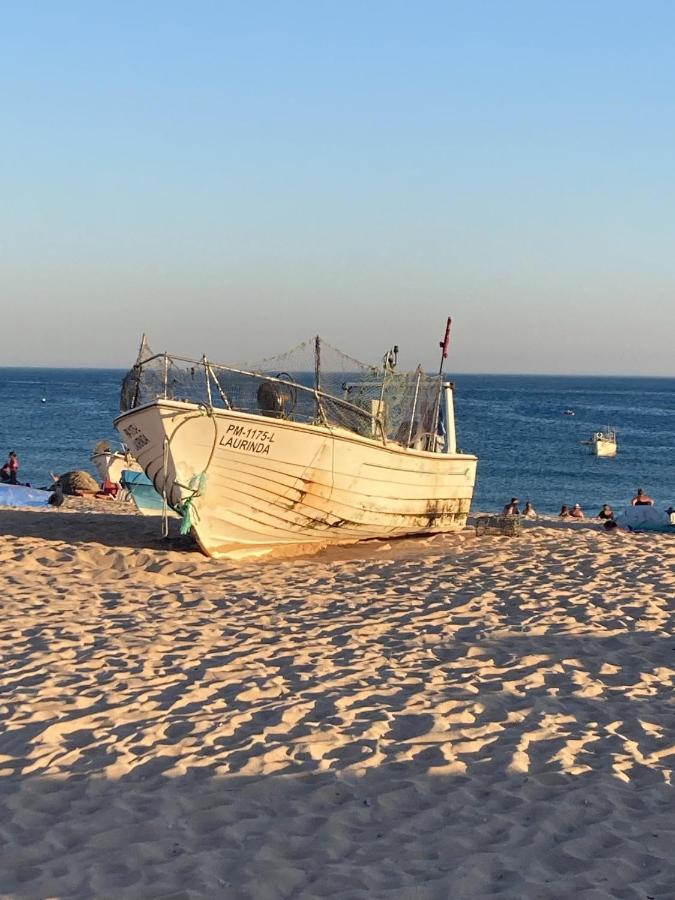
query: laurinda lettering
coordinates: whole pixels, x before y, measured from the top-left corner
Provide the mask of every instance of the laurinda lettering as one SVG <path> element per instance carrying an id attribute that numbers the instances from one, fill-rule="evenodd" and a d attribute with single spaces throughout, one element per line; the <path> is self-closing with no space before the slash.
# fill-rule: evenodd
<path id="1" fill-rule="evenodd" d="M 269 455 L 270 448 L 270 444 L 262 441 L 257 442 L 243 438 L 230 437 L 223 444 L 224 438 L 220 442 L 223 447 L 235 450 L 243 450 L 257 454 Z"/>

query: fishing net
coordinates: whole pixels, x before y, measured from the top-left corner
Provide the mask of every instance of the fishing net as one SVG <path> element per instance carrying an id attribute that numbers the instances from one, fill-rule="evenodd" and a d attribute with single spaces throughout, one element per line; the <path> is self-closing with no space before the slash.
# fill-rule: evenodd
<path id="1" fill-rule="evenodd" d="M 61 474 L 55 481 L 55 485 L 58 484 L 61 488 L 64 494 L 72 495 L 96 493 L 100 490 L 100 486 L 88 472 L 81 470 L 74 470 Z"/>
<path id="2" fill-rule="evenodd" d="M 424 447 L 435 443 L 440 385 L 440 377 L 427 375 L 419 367 L 414 372 L 400 373 L 395 370 L 397 348 L 387 353 L 379 366 L 363 364 L 316 337 L 282 354 L 255 361 L 244 361 L 235 366 L 223 366 L 206 360 L 194 361 L 166 354 L 153 356 L 145 344 L 134 367 L 124 379 L 120 404 L 123 411 L 163 398 L 226 408 L 272 418 L 323 424 L 348 430 L 366 437 L 381 438 L 407 446 Z"/>
<path id="3" fill-rule="evenodd" d="M 147 393 L 150 389 L 149 383 L 155 368 L 149 365 L 147 370 L 142 369 L 145 363 L 154 359 L 154 354 L 150 348 L 145 335 L 143 335 L 136 362 L 132 368 L 125 376 L 122 382 L 120 396 L 120 411 L 124 412 L 146 401 L 141 401 L 140 396 L 141 386 Z"/>

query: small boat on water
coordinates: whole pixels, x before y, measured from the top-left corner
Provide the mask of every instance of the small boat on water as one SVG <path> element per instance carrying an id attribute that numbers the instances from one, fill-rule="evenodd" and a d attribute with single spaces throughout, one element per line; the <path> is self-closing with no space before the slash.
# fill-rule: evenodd
<path id="1" fill-rule="evenodd" d="M 589 441 L 581 442 L 585 445 L 591 447 L 591 452 L 600 457 L 611 457 L 616 456 L 618 448 L 617 443 L 616 430 L 608 428 L 604 431 L 599 431 L 594 433 Z"/>
<path id="2" fill-rule="evenodd" d="M 569 408 L 565 409 L 564 414 L 566 416 L 575 416 L 575 412 L 572 408 Z"/>
<path id="3" fill-rule="evenodd" d="M 448 319 L 439 374 L 429 376 L 419 367 L 411 373 L 396 373 L 398 346 L 385 354 L 381 366 L 365 366 L 316 338 L 281 356 L 254 365 L 234 367 L 165 354 L 139 359 L 122 384 L 121 413 L 114 424 L 162 499 L 183 518 L 183 531 L 191 528 L 204 553 L 215 558 L 250 558 L 289 548 L 316 548 L 374 538 L 458 530 L 465 526 L 474 490 L 477 457 L 456 449 L 452 384 L 444 380 L 442 372 L 451 327 Z"/>

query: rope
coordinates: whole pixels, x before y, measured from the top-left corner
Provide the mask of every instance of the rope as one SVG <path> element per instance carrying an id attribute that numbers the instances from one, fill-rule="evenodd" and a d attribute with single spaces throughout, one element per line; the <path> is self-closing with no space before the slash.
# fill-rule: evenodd
<path id="1" fill-rule="evenodd" d="M 194 500 L 201 496 L 206 485 L 206 474 L 204 470 L 201 474 L 193 476 L 187 489 L 192 491 L 191 496 L 180 502 L 176 506 L 176 510 L 182 515 L 182 519 L 180 529 L 180 534 L 184 535 L 189 533 L 193 526 L 199 519 L 199 515 L 198 511 L 194 506 Z"/>
<path id="2" fill-rule="evenodd" d="M 169 535 L 168 508 L 168 503 L 166 491 L 166 484 L 168 476 L 168 457 L 169 439 L 165 436 L 163 443 L 163 478 L 162 497 L 163 501 L 162 508 L 162 537 L 166 539 Z"/>
<path id="3" fill-rule="evenodd" d="M 173 485 L 184 491 L 190 491 L 189 496 L 176 504 L 174 508 L 182 517 L 180 529 L 180 535 L 188 534 L 199 518 L 198 512 L 194 505 L 194 501 L 204 493 L 207 481 L 207 473 L 213 459 L 217 445 L 218 429 L 213 406 L 201 407 L 198 412 L 185 417 L 178 425 L 169 438 L 164 438 L 163 469 L 163 489 L 162 493 L 164 501 L 163 508 L 163 536 L 168 537 L 168 500 L 166 492 L 166 485 L 168 477 L 168 462 L 170 446 L 178 431 L 186 424 L 193 419 L 206 415 L 210 418 L 214 427 L 212 446 L 206 463 L 201 473 L 193 475 L 187 485 L 174 479 Z"/>

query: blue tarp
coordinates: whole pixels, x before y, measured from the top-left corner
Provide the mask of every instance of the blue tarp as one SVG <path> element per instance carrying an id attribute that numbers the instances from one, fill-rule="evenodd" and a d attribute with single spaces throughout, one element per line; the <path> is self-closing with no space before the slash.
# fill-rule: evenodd
<path id="1" fill-rule="evenodd" d="M 616 516 L 617 526 L 633 531 L 645 531 L 667 533 L 675 533 L 675 527 L 670 524 L 669 514 L 650 505 L 637 505 L 625 509 Z"/>
<path id="2" fill-rule="evenodd" d="M 5 507 L 43 507 L 47 505 L 52 494 L 48 491 L 28 487 L 20 485 L 0 484 L 0 506 Z"/>

